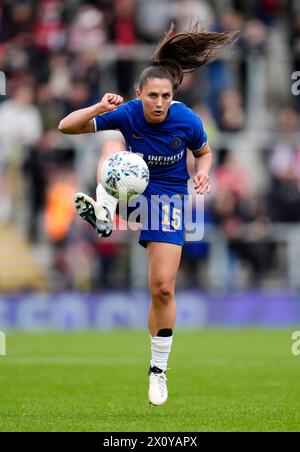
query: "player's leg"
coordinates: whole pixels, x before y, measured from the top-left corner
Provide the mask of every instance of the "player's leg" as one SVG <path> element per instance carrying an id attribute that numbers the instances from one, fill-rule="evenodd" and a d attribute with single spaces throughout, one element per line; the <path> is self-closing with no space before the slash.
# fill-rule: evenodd
<path id="1" fill-rule="evenodd" d="M 162 405 L 167 399 L 168 395 L 166 383 L 166 374 L 167 364 L 172 345 L 173 333 L 176 317 L 175 294 L 175 289 L 176 277 L 181 257 L 182 247 L 178 245 L 167 243 L 153 242 L 149 242 L 147 247 L 148 261 L 149 286 L 151 298 L 148 323 L 151 336 L 151 362 L 149 374 L 150 385 L 149 386 L 149 401 L 155 405 Z"/>
<path id="2" fill-rule="evenodd" d="M 106 137 L 103 143 L 102 148 L 101 154 L 98 165 L 97 172 L 97 184 L 101 183 L 100 182 L 100 170 L 103 163 L 112 153 L 125 151 L 126 150 L 125 146 L 125 142 L 123 136 L 120 132 L 116 131 L 109 131 L 109 133 L 105 132 L 101 132 L 103 133 L 107 133 Z"/>
<path id="3" fill-rule="evenodd" d="M 104 141 L 102 147 L 102 151 L 97 171 L 96 203 L 90 196 L 80 192 L 75 194 L 75 206 L 78 213 L 82 218 L 92 225 L 100 237 L 106 237 L 111 234 L 113 221 L 114 216 L 118 202 L 118 200 L 106 192 L 99 180 L 100 169 L 105 159 L 112 153 L 124 151 L 125 147 L 123 136 L 120 132 L 112 131 L 107 132 L 102 132 L 104 135 Z"/>
<path id="4" fill-rule="evenodd" d="M 103 217 L 103 209 L 107 211 L 110 218 L 111 226 L 113 221 L 117 206 L 118 202 L 118 199 L 108 193 L 104 188 L 100 181 L 100 172 L 103 162 L 113 153 L 125 151 L 125 143 L 122 134 L 119 132 L 113 131 L 114 135 L 110 130 L 109 140 L 104 143 L 102 150 L 101 156 L 98 164 L 97 175 L 96 202 L 96 212 L 98 219 L 102 215 Z"/>
<path id="5" fill-rule="evenodd" d="M 176 318 L 175 295 L 175 289 L 176 277 L 180 262 L 182 247 L 171 243 L 150 242 L 147 246 L 149 287 L 151 296 L 151 302 L 150 306 L 148 324 L 151 336 L 156 336 L 161 329 L 174 329 Z"/>

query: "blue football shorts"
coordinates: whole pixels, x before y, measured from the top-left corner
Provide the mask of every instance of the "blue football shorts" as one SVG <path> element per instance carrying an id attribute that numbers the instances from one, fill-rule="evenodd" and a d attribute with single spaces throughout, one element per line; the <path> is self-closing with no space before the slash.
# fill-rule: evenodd
<path id="1" fill-rule="evenodd" d="M 155 242 L 170 243 L 182 246 L 184 242 L 185 223 L 184 210 L 186 200 L 183 186 L 182 193 L 178 193 L 178 187 L 163 187 L 162 191 L 157 184 L 154 186 L 149 184 L 143 194 L 130 201 L 124 210 L 124 204 L 119 206 L 117 212 L 123 219 L 130 221 L 137 222 L 142 224 L 139 240 L 139 244 L 146 248 L 149 241 Z"/>

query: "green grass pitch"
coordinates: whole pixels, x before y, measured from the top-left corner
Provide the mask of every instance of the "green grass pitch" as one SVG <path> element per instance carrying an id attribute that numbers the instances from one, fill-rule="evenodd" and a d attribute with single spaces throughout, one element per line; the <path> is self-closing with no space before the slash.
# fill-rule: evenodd
<path id="1" fill-rule="evenodd" d="M 300 431 L 300 356 L 293 356 L 291 352 L 291 330 L 225 330 L 209 329 L 196 332 L 176 332 L 168 372 L 169 401 L 161 407 L 152 407 L 147 400 L 148 381 L 147 374 L 150 353 L 148 332 L 131 332 L 26 334 L 14 333 L 7 335 L 7 356 L 0 356 L 0 431 L 96 431 L 100 432 L 137 431 L 155 432 L 230 431 Z"/>

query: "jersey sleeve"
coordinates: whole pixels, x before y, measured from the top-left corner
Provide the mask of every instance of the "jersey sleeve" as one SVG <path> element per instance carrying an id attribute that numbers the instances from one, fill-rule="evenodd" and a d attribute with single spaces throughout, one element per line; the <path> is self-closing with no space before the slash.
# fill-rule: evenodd
<path id="1" fill-rule="evenodd" d="M 196 156 L 198 152 L 197 151 L 201 150 L 203 146 L 207 143 L 207 135 L 203 125 L 203 123 L 201 119 L 198 115 L 194 114 L 194 118 L 192 132 L 190 139 L 188 143 L 188 147 L 193 153 Z"/>
<path id="2" fill-rule="evenodd" d="M 121 129 L 123 124 L 124 124 L 125 116 L 124 105 L 120 106 L 116 109 L 110 112 L 105 113 L 97 116 L 93 118 L 95 132 L 97 132 L 103 130 L 108 130 Z"/>

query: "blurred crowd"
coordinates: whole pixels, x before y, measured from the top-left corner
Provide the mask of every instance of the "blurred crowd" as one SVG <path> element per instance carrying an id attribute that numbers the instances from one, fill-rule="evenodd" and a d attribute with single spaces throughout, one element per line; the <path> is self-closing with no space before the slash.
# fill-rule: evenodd
<path id="1" fill-rule="evenodd" d="M 58 122 L 70 112 L 97 102 L 106 90 L 114 89 L 128 100 L 134 95 L 134 85 L 140 70 L 150 62 L 148 56 L 136 58 L 134 51 L 126 53 L 124 49 L 148 48 L 153 49 L 172 21 L 181 31 L 200 18 L 208 30 L 241 31 L 235 50 L 223 59 L 187 77 L 176 94 L 176 99 L 185 103 L 199 113 L 204 122 L 214 154 L 213 193 L 206 199 L 205 222 L 207 228 L 216 228 L 228 244 L 228 270 L 234 284 L 236 272 L 245 266 L 248 277 L 247 284 L 257 286 L 278 264 L 278 252 L 270 231 L 273 224 L 300 222 L 300 152 L 299 129 L 300 97 L 290 95 L 291 72 L 300 70 L 300 2 L 296 0 L 255 0 L 251 2 L 240 0 L 64 0 L 2 0 L 0 8 L 0 69 L 6 76 L 6 96 L 0 96 L 0 223 L 14 224 L 26 231 L 27 240 L 35 247 L 47 245 L 51 250 L 50 285 L 66 288 L 81 287 L 92 288 L 127 287 L 129 283 L 128 248 L 125 241 L 111 239 L 99 242 L 92 231 L 76 218 L 73 206 L 73 193 L 84 188 L 92 194 L 95 188 L 94 169 L 101 151 L 101 141 L 95 137 L 66 138 L 57 131 Z M 267 102 L 264 134 L 259 130 L 249 132 L 249 114 L 255 112 L 255 103 L 249 94 L 251 71 L 257 61 L 264 61 L 269 72 L 276 57 L 287 67 L 287 80 L 276 85 L 276 75 L 272 74 L 273 85 L 265 87 Z M 181 285 L 205 287 L 207 281 L 206 264 L 212 245 L 205 238 L 200 242 L 187 243 L 184 248 Z M 89 160 L 82 155 L 89 149 Z"/>

